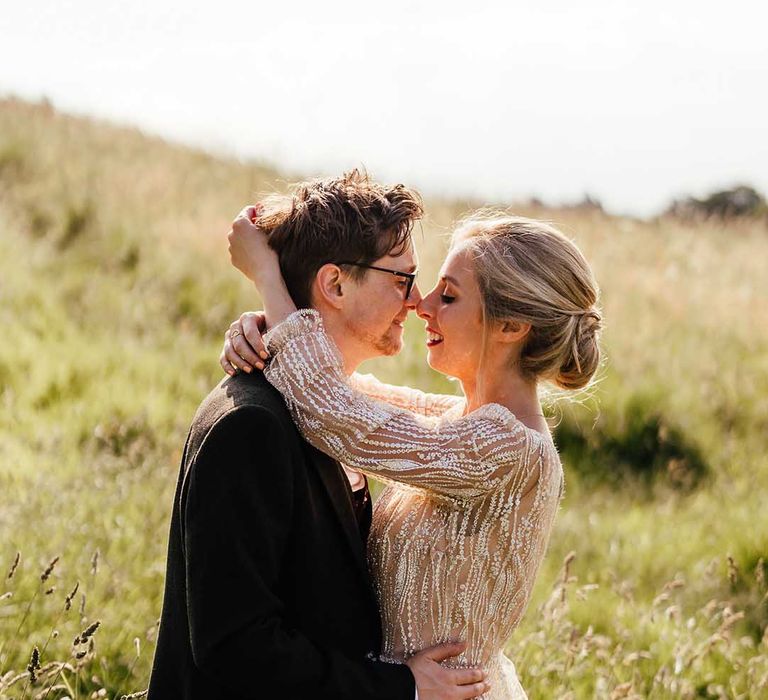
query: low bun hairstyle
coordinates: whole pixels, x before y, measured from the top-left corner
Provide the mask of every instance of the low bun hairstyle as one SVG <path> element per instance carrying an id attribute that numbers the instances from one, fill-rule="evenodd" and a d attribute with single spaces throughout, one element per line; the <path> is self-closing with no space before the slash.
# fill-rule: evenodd
<path id="1" fill-rule="evenodd" d="M 561 389 L 576 390 L 586 387 L 598 369 L 601 355 L 599 345 L 602 317 L 598 304 L 599 290 L 589 265 L 576 245 L 552 225 L 544 222 L 515 216 L 486 216 L 478 213 L 462 221 L 453 236 L 452 247 L 466 248 L 471 252 L 482 297 L 486 323 L 510 320 L 529 323 L 531 328 L 520 356 L 520 370 L 525 378 L 550 381 Z"/>

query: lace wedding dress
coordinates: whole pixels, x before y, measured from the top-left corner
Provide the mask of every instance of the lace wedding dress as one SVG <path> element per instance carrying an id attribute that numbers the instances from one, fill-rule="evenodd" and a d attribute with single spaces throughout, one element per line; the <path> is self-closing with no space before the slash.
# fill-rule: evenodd
<path id="1" fill-rule="evenodd" d="M 310 443 L 348 466 L 389 483 L 375 505 L 368 550 L 369 566 L 379 600 L 383 633 L 382 660 L 400 663 L 423 648 L 451 640 L 464 640 L 469 644 L 464 654 L 446 662 L 447 666 L 481 666 L 487 671 L 492 688 L 483 700 L 504 700 L 526 698 L 513 664 L 502 651 L 525 611 L 562 494 L 563 472 L 552 438 L 529 428 L 499 404 L 488 404 L 463 416 L 463 398 L 428 394 L 408 388 L 384 385 L 370 375 L 345 377 L 340 353 L 324 331 L 320 315 L 314 310 L 299 310 L 265 336 L 272 359 L 264 372 L 269 382 L 281 392 L 299 430 Z"/>

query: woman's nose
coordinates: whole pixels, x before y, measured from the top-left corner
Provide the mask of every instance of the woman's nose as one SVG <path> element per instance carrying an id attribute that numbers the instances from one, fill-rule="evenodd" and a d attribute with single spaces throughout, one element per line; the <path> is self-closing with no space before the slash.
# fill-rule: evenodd
<path id="1" fill-rule="evenodd" d="M 421 297 L 419 302 L 415 308 L 417 315 L 421 318 L 427 320 L 432 318 L 432 312 L 430 302 L 430 295 L 427 295 L 427 297 Z"/>

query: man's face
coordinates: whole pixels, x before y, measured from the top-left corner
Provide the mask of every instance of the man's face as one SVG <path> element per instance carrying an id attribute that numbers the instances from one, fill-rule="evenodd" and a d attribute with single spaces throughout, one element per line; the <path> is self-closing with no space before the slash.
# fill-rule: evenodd
<path id="1" fill-rule="evenodd" d="M 407 279 L 384 271 L 368 269 L 360 281 L 349 286 L 349 301 L 343 308 L 344 331 L 350 338 L 354 338 L 364 359 L 397 354 L 402 349 L 403 325 L 409 311 L 414 309 L 421 299 L 418 284 L 414 284 L 410 294 L 406 300 Z M 412 244 L 399 256 L 386 255 L 372 262 L 374 266 L 397 271 L 414 273 L 419 262 Z"/>

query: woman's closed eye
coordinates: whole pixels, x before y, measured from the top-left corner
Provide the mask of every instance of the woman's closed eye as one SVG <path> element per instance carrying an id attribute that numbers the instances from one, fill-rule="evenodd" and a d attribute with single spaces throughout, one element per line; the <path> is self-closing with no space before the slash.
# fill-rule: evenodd
<path id="1" fill-rule="evenodd" d="M 444 293 L 443 292 L 440 296 L 442 302 L 446 304 L 452 303 L 455 299 L 455 297 L 450 296 Z"/>

